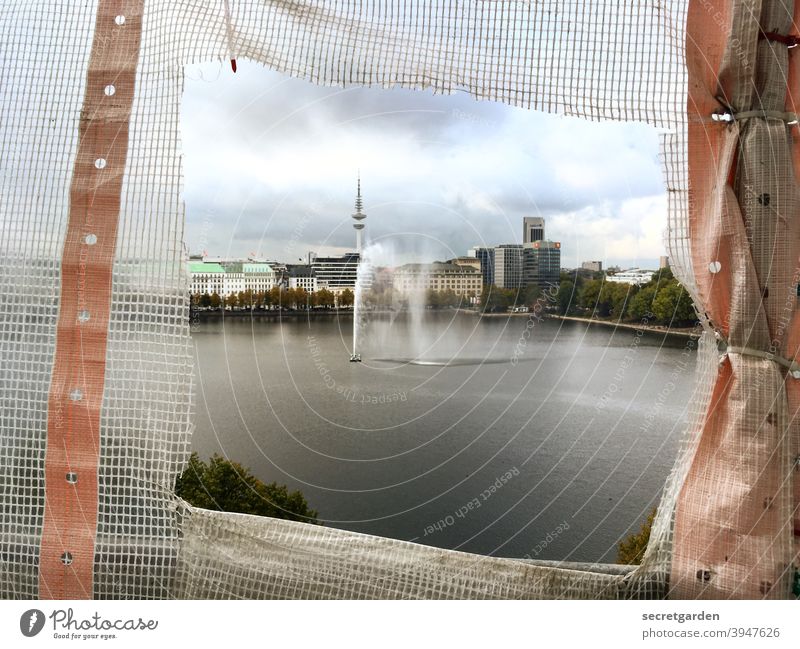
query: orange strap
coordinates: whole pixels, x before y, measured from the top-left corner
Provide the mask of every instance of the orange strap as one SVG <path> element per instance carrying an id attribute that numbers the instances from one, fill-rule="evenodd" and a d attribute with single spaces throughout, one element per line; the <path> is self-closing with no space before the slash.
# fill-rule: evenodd
<path id="1" fill-rule="evenodd" d="M 48 430 L 45 466 L 46 501 L 39 561 L 39 598 L 80 599 L 93 597 L 94 554 L 98 506 L 98 467 L 100 452 L 100 418 L 105 375 L 106 352 L 111 300 L 111 281 L 129 136 L 129 125 L 139 54 L 144 0 L 99 0 L 94 37 L 88 68 L 85 96 L 79 126 L 79 141 L 70 190 L 70 209 L 61 264 L 61 292 L 55 355 L 49 395 Z"/>

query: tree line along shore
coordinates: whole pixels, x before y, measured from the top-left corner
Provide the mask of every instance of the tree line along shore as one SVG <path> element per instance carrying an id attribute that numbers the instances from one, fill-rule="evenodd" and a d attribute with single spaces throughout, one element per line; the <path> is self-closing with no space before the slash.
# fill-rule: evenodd
<path id="1" fill-rule="evenodd" d="M 459 295 L 452 290 L 438 291 L 430 289 L 414 297 L 396 292 L 391 286 L 377 286 L 365 292 L 362 305 L 368 311 L 401 311 L 409 308 L 410 299 L 428 309 L 461 309 L 475 314 L 498 315 L 516 312 L 523 315 L 530 312 L 564 318 L 657 330 L 690 330 L 697 321 L 691 298 L 669 269 L 661 269 L 648 283 L 641 285 L 609 282 L 600 273 L 562 272 L 559 284 L 545 288 L 505 289 L 490 285 L 484 286 L 480 296 Z M 330 313 L 336 311 L 351 311 L 355 302 L 355 293 L 349 289 L 335 293 L 325 288 L 312 292 L 302 288 L 284 288 L 276 286 L 266 291 L 243 291 L 225 296 L 214 294 L 191 295 L 191 306 L 194 314 L 245 314 Z"/>

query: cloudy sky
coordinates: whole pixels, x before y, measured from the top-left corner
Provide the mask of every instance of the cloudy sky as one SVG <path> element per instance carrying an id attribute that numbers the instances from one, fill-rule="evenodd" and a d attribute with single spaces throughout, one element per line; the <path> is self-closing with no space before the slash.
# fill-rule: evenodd
<path id="1" fill-rule="evenodd" d="M 351 225 L 357 171 L 361 171 L 368 237 L 394 247 L 400 261 L 441 259 L 465 253 L 470 246 L 521 242 L 523 215 L 545 216 L 548 238 L 562 241 L 562 266 L 576 266 L 583 260 L 600 259 L 609 264 L 653 266 L 664 250 L 661 236 L 666 225 L 666 200 L 659 169 L 656 131 L 644 125 L 587 122 L 477 101 L 467 95 L 439 96 L 420 91 L 317 87 L 241 60 L 235 76 L 227 64 L 214 63 L 189 69 L 182 112 L 182 136 L 185 159 L 187 241 L 190 251 L 226 256 L 257 255 L 286 262 L 296 261 L 311 251 L 329 254 L 353 249 L 355 237 Z"/>

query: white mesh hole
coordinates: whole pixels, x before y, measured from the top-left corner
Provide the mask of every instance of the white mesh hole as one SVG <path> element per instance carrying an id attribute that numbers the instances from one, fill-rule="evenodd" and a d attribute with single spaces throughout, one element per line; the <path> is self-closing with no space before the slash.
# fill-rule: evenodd
<path id="1" fill-rule="evenodd" d="M 61 555 L 61 560 L 63 564 L 67 566 L 71 565 L 73 561 L 73 557 L 71 553 L 72 552 L 66 551 Z"/>
<path id="2" fill-rule="evenodd" d="M 88 310 L 83 309 L 85 310 L 81 310 L 78 314 L 78 320 L 80 323 L 84 323 L 89 321 L 90 317 Z"/>
<path id="3" fill-rule="evenodd" d="M 115 94 L 116 90 L 115 86 L 112 84 L 110 84 L 105 86 L 104 90 L 104 94 L 107 96 L 112 96 Z"/>
<path id="4" fill-rule="evenodd" d="M 96 235 L 92 233 L 89 234 L 84 237 L 85 244 L 91 246 L 96 244 L 98 239 Z"/>
<path id="5" fill-rule="evenodd" d="M 124 15 L 117 15 L 114 20 L 115 23 L 120 26 L 124 25 L 126 20 Z"/>
<path id="6" fill-rule="evenodd" d="M 721 269 L 721 263 L 718 261 L 714 261 L 709 264 L 708 268 L 710 273 L 714 274 L 718 273 Z"/>
<path id="7" fill-rule="evenodd" d="M 65 477 L 66 481 L 70 484 L 76 484 L 78 479 L 77 473 L 73 472 L 68 472 Z"/>
<path id="8" fill-rule="evenodd" d="M 69 394 L 69 396 L 70 400 L 75 401 L 79 401 L 83 398 L 83 394 L 81 390 L 76 388 L 72 390 Z"/>
<path id="9" fill-rule="evenodd" d="M 105 158 L 99 158 L 97 159 L 96 159 L 94 164 L 97 169 L 102 169 L 106 168 L 107 162 Z"/>

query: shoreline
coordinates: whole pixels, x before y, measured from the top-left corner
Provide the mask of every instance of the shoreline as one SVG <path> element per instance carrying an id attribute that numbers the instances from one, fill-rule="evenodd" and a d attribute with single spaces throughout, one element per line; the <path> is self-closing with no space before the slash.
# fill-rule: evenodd
<path id="1" fill-rule="evenodd" d="M 292 311 L 264 310 L 256 310 L 252 311 L 242 310 L 235 311 L 211 310 L 206 311 L 202 310 L 190 310 L 190 321 L 203 320 L 219 320 L 227 318 L 240 319 L 244 318 L 267 319 L 273 319 L 278 320 L 286 318 L 311 317 L 338 317 L 345 316 L 352 317 L 353 313 L 353 309 L 340 310 L 336 309 L 328 310 L 311 310 L 307 311 L 297 310 Z"/>
<path id="2" fill-rule="evenodd" d="M 688 338 L 697 338 L 696 327 L 688 328 L 669 328 L 659 325 L 647 325 L 639 323 L 627 323 L 610 320 L 605 320 L 574 316 L 564 316 L 546 313 L 539 316 L 543 318 L 564 321 L 569 321 L 635 331 L 644 331 L 649 333 Z M 503 318 L 522 317 L 527 318 L 533 316 L 533 311 L 516 313 L 507 312 L 499 313 L 484 313 L 475 310 L 459 309 L 459 312 L 483 318 Z"/>
<path id="3" fill-rule="evenodd" d="M 336 318 L 343 317 L 352 318 L 354 314 L 353 309 L 340 310 L 335 308 L 330 310 L 288 311 L 272 311 L 262 310 L 248 311 L 244 310 L 232 311 L 205 311 L 199 310 L 190 312 L 190 321 L 200 321 L 219 320 L 230 318 L 239 320 L 244 319 L 258 319 L 275 320 L 305 318 Z M 611 320 L 605 320 L 573 316 L 565 316 L 543 313 L 541 317 L 554 320 L 568 321 L 614 328 L 687 338 L 698 338 L 697 328 L 669 328 L 658 325 L 647 325 L 639 323 L 624 323 Z M 456 312 L 483 318 L 528 318 L 532 316 L 532 311 L 520 313 L 485 313 L 472 309 L 457 308 Z M 372 314 L 390 314 L 395 312 L 387 311 L 371 311 Z"/>
<path id="4" fill-rule="evenodd" d="M 611 320 L 604 320 L 571 316 L 565 316 L 548 314 L 544 317 L 551 319 L 566 321 L 571 321 L 637 331 L 689 338 L 698 338 L 697 327 L 689 328 L 669 328 L 659 325 L 650 325 L 630 323 L 623 323 Z"/>

